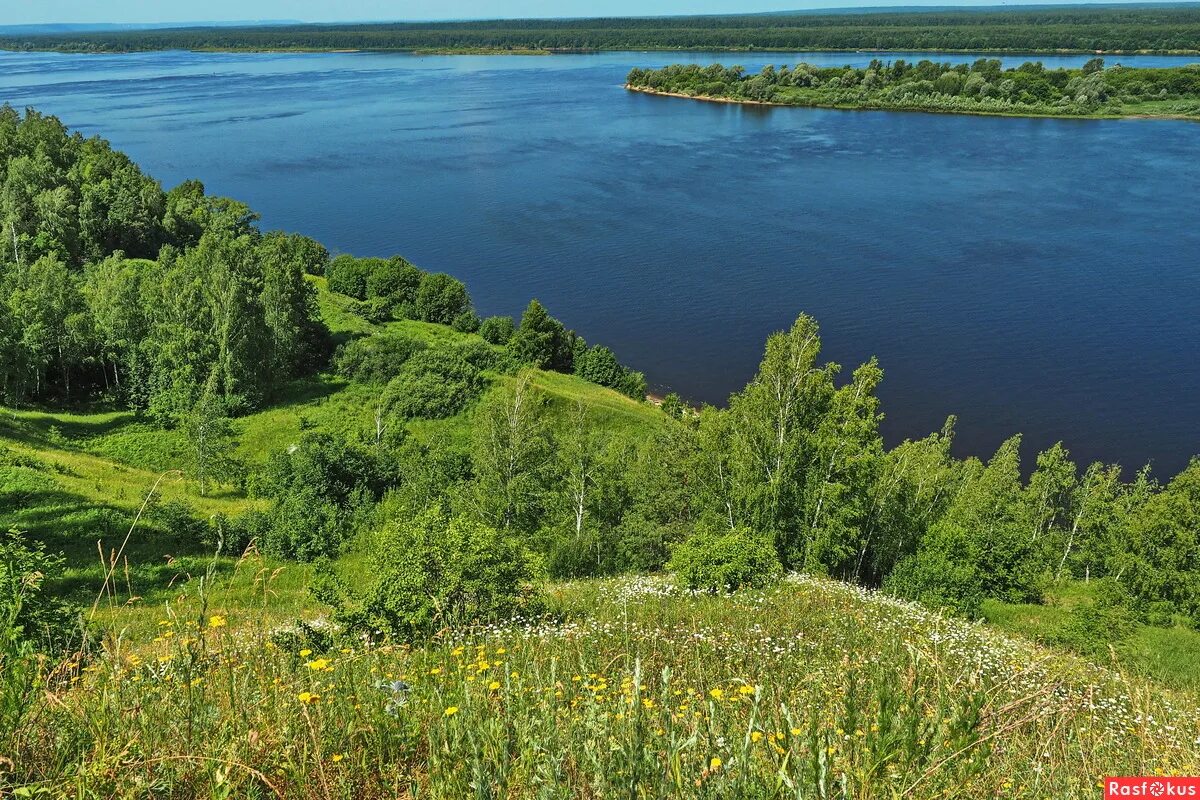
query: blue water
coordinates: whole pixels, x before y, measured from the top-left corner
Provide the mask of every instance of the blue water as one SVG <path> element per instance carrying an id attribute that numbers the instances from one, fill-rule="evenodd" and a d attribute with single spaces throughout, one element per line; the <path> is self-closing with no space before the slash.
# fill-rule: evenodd
<path id="1" fill-rule="evenodd" d="M 1028 453 L 1062 439 L 1079 461 L 1153 462 L 1160 477 L 1178 470 L 1200 449 L 1200 124 L 1178 121 L 1067 121 L 729 106 L 628 93 L 619 87 L 629 67 L 722 60 L 755 70 L 767 62 L 867 63 L 875 54 L 754 55 L 631 53 L 546 57 L 337 54 L 203 54 L 172 52 L 113 56 L 0 53 L 0 102 L 34 106 L 89 134 L 103 134 L 167 185 L 198 176 L 211 191 L 244 199 L 263 214 L 264 225 L 307 233 L 336 250 L 376 256 L 399 252 L 428 269 L 448 271 L 466 280 L 481 313 L 517 314 L 533 295 L 589 340 L 607 343 L 657 387 L 719 403 L 753 374 L 766 336 L 806 310 L 822 323 L 826 356 L 850 367 L 876 354 L 886 372 L 882 392 L 888 441 L 924 435 L 959 414 L 959 453 L 987 454 L 1012 432 L 1025 432 Z M 1142 56 L 1108 60 L 1159 67 L 1195 59 Z M 1080 64 L 1084 57 L 1054 57 L 1051 66 Z"/>

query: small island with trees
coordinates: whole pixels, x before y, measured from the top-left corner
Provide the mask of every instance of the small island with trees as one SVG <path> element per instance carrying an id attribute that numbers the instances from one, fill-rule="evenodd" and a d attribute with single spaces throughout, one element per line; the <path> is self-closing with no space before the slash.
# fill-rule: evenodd
<path id="1" fill-rule="evenodd" d="M 1040 62 L 1030 62 L 1005 70 L 999 60 L 981 58 L 970 64 L 873 60 L 866 68 L 815 66 L 807 63 L 778 67 L 769 64 L 756 74 L 747 73 L 741 66 L 677 64 L 654 70 L 635 68 L 627 76 L 627 90 L 712 101 L 865 110 L 897 110 L 990 115 L 1110 118 L 1125 117 L 1150 117 L 1200 119 L 1200 64 L 1171 68 L 1130 68 L 1118 65 L 1106 68 L 1104 58 L 1093 58 L 1078 69 L 1048 69 Z"/>

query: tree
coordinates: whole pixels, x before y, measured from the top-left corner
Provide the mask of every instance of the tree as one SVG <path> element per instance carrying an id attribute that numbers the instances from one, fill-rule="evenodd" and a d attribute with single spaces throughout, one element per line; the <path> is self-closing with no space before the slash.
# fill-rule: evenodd
<path id="1" fill-rule="evenodd" d="M 573 338 L 559 321 L 549 316 L 545 308 L 536 300 L 531 300 L 522 316 L 520 325 L 508 344 L 509 349 L 520 362 L 541 368 L 559 371 L 571 371 L 573 359 Z"/>
<path id="2" fill-rule="evenodd" d="M 804 486 L 815 455 L 812 434 L 829 409 L 837 365 L 816 366 L 820 343 L 816 322 L 802 314 L 789 332 L 773 334 L 767 341 L 766 353 L 754 380 L 740 393 L 731 397 L 728 415 L 728 477 L 731 526 L 746 527 L 772 535 L 785 567 L 803 563 L 810 538 L 808 527 L 804 523 Z"/>
<path id="3" fill-rule="evenodd" d="M 499 345 L 506 345 L 512 337 L 515 331 L 514 323 L 511 317 L 503 316 L 493 316 L 482 321 L 478 331 L 481 337 L 490 344 Z"/>
<path id="4" fill-rule="evenodd" d="M 377 264 L 368 275 L 366 282 L 366 294 L 368 298 L 381 297 L 397 304 L 415 302 L 418 289 L 424 273 L 416 267 L 402 258 L 397 256 Z"/>
<path id="5" fill-rule="evenodd" d="M 542 607 L 539 594 L 532 585 L 533 575 L 525 549 L 510 535 L 471 519 L 450 516 L 443 510 L 435 507 L 412 518 L 393 519 L 384 529 L 370 555 L 372 580 L 364 591 L 357 591 L 327 571 L 317 586 L 317 597 L 335 607 L 334 618 L 351 632 L 406 641 L 420 640 L 446 627 L 508 620 L 517 615 L 537 613 Z"/>
<path id="6" fill-rule="evenodd" d="M 496 529 L 529 531 L 534 528 L 546 489 L 546 472 L 551 462 L 550 442 L 543 410 L 544 398 L 533 388 L 530 375 L 523 372 L 513 384 L 494 392 L 479 405 L 473 420 L 473 461 L 475 477 L 471 502 L 481 520 Z"/>
<path id="7" fill-rule="evenodd" d="M 210 483 L 227 482 L 237 469 L 238 464 L 233 454 L 237 446 L 237 441 L 231 424 L 218 397 L 210 384 L 184 421 L 184 428 L 190 447 L 192 471 L 198 483 L 200 494 L 205 495 Z"/>
<path id="8" fill-rule="evenodd" d="M 416 294 L 415 307 L 417 318 L 424 321 L 449 325 L 461 314 L 470 309 L 470 300 L 465 287 L 460 281 L 443 273 L 432 273 L 424 276 L 421 280 Z"/>

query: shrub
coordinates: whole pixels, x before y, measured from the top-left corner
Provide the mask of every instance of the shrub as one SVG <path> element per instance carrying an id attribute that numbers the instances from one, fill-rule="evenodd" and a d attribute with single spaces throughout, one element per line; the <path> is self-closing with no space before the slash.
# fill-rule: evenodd
<path id="1" fill-rule="evenodd" d="M 366 297 L 371 298 L 383 298 L 394 304 L 415 301 L 417 290 L 424 273 L 412 264 L 399 257 L 394 257 L 386 261 L 381 260 L 374 264 L 366 280 Z"/>
<path id="2" fill-rule="evenodd" d="M 171 500 L 152 507 L 149 517 L 168 534 L 184 542 L 203 542 L 209 539 L 209 527 L 205 521 L 197 516 L 195 509 L 184 501 Z"/>
<path id="3" fill-rule="evenodd" d="M 395 413 L 405 418 L 439 419 L 457 414 L 482 393 L 485 383 L 478 369 L 452 350 L 427 350 L 413 356 L 403 367 L 397 377 L 389 383 L 386 392 L 387 405 Z"/>
<path id="4" fill-rule="evenodd" d="M 952 558 L 946 551 L 935 548 L 924 548 L 919 553 L 908 556 L 900 561 L 885 582 L 885 590 L 895 596 L 919 602 L 932 608 L 955 611 L 969 617 L 979 616 L 983 595 L 980 575 L 974 564 L 964 560 Z"/>
<path id="5" fill-rule="evenodd" d="M 329 290 L 361 300 L 367 299 L 367 280 L 370 273 L 369 266 L 353 256 L 346 254 L 342 254 L 332 259 L 326 269 L 326 276 Z"/>
<path id="6" fill-rule="evenodd" d="M 718 533 L 698 531 L 675 548 L 669 567 L 689 589 L 712 592 L 767 586 L 778 579 L 782 573 L 782 567 L 774 547 L 767 537 L 740 528 L 732 531 Z"/>
<path id="7" fill-rule="evenodd" d="M 356 519 L 379 498 L 394 478 L 394 465 L 385 454 L 340 440 L 323 433 L 304 434 L 297 445 L 272 455 L 262 469 L 251 478 L 249 489 L 254 494 L 272 498 L 275 502 L 269 513 L 269 527 L 256 520 L 246 520 L 262 539 L 264 552 L 274 556 L 309 560 L 335 554 L 354 529 Z"/>
<path id="8" fill-rule="evenodd" d="M 541 613 L 540 595 L 531 587 L 532 575 L 527 554 L 515 539 L 470 519 L 449 516 L 437 507 L 410 519 L 396 519 L 377 538 L 371 557 L 373 582 L 361 593 L 352 589 L 326 569 L 314 586 L 318 598 L 334 607 L 334 618 L 350 632 L 412 640 L 426 637 L 445 627 L 509 619 L 514 616 Z"/>
<path id="9" fill-rule="evenodd" d="M 481 323 L 480 319 L 473 311 L 467 310 L 455 317 L 451 325 L 454 330 L 465 333 L 474 333 L 479 330 Z"/>
<path id="10" fill-rule="evenodd" d="M 383 334 L 352 340 L 340 348 L 335 359 L 337 373 L 359 383 L 384 384 L 396 376 L 411 357 L 427 347 L 424 343 L 414 338 L 397 334 Z"/>
<path id="11" fill-rule="evenodd" d="M 478 332 L 486 342 L 496 345 L 506 345 L 515 332 L 515 326 L 512 318 L 507 316 L 494 316 L 486 319 L 481 322 Z"/>
<path id="12" fill-rule="evenodd" d="M 46 581 L 62 577 L 64 562 L 63 556 L 46 553 L 45 544 L 28 542 L 22 532 L 11 530 L 0 534 L 0 674 L 5 672 L 8 648 L 15 647 L 18 640 L 28 643 L 33 649 L 45 652 L 61 652 L 70 642 L 72 635 L 78 632 L 78 617 L 64 601 L 45 590 Z"/>
<path id="13" fill-rule="evenodd" d="M 420 281 L 415 301 L 416 318 L 424 321 L 449 325 L 461 314 L 470 310 L 470 300 L 465 286 L 458 280 L 443 273 L 431 273 L 424 276 Z"/>

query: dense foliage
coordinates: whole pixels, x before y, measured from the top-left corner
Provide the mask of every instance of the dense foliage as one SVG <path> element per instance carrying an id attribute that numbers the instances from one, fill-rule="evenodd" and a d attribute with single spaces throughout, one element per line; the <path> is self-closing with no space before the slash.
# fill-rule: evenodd
<path id="1" fill-rule="evenodd" d="M 181 422 L 204 398 L 216 398 L 226 414 L 257 408 L 289 379 L 312 371 L 325 358 L 327 333 L 317 318 L 314 291 L 303 276 L 321 269 L 328 254 L 319 244 L 300 236 L 259 232 L 251 209 L 233 200 L 208 196 L 199 182 L 189 181 L 166 193 L 123 154 L 113 151 L 105 141 L 68 134 L 59 121 L 31 110 L 22 115 L 7 106 L 0 108 L 0 241 L 0 396 L 11 404 L 31 400 L 69 402 L 101 396 L 147 411 L 162 422 Z"/>
<path id="2" fill-rule="evenodd" d="M 119 52 L 172 49 L 264 50 L 268 49 L 533 50 L 632 50 L 665 49 L 809 50 L 872 49 L 1001 51 L 1200 51 L 1200 11 L 1192 7 L 1063 7 L 1058 8 L 818 13 L 579 19 L 542 19 L 338 25 L 287 25 L 260 27 L 227 27 L 10 36 L 0 38 L 0 48 Z"/>
<path id="3" fill-rule="evenodd" d="M 740 67 L 675 65 L 656 70 L 632 69 L 626 83 L 633 89 L 698 97 L 803 106 L 919 110 L 966 113 L 1073 116 L 1138 114 L 1147 115 L 1200 116 L 1200 65 L 1160 69 L 1113 67 L 1105 70 L 1103 59 L 1094 58 L 1080 69 L 1047 69 L 1039 62 L 1028 62 L 1013 69 L 1003 69 L 998 59 L 978 59 L 972 64 L 873 60 L 868 67 L 818 67 L 804 63 L 778 68 L 770 64 L 757 74 L 748 74 Z"/>

